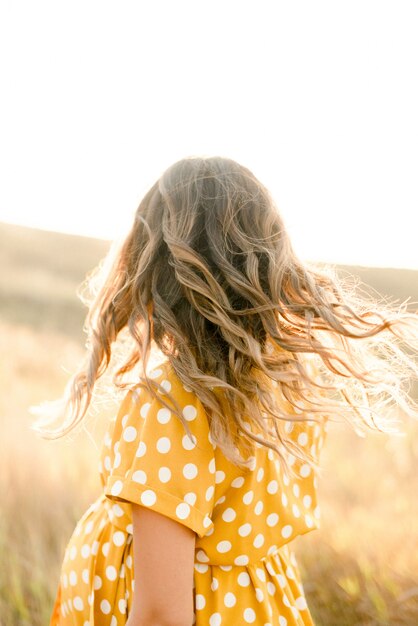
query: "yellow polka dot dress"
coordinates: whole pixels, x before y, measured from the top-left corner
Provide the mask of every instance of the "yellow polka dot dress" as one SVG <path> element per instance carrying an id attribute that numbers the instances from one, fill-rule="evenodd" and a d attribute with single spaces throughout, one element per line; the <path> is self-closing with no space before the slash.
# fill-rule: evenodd
<path id="1" fill-rule="evenodd" d="M 134 585 L 131 502 L 148 507 L 192 529 L 196 534 L 194 574 L 194 623 L 198 626 L 231 626 L 251 624 L 255 626 L 311 626 L 313 622 L 307 606 L 295 556 L 288 544 L 296 537 L 319 527 L 320 514 L 316 499 L 317 478 L 310 466 L 292 457 L 299 476 L 287 478 L 282 472 L 276 454 L 265 446 L 255 445 L 250 468 L 242 469 L 232 464 L 211 439 L 207 415 L 196 395 L 183 386 L 167 361 L 148 374 L 165 389 L 179 401 L 192 434 L 190 439 L 179 419 L 145 388 L 141 387 L 127 393 L 105 436 L 99 468 L 103 492 L 80 519 L 67 545 L 50 626 L 121 626 L 126 623 L 132 602 Z M 319 424 L 315 421 L 287 423 L 285 430 L 318 459 L 326 433 L 325 420 Z"/>

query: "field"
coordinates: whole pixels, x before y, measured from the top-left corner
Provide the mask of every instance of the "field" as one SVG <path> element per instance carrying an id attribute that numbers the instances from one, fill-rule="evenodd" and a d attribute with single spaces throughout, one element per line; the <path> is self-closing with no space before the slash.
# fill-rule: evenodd
<path id="1" fill-rule="evenodd" d="M 27 407 L 47 399 L 57 398 L 82 355 L 84 310 L 75 297 L 75 291 L 89 269 L 101 259 L 109 247 L 105 242 L 15 227 L 0 225 L 0 338 L 2 357 L 0 364 L 0 420 L 1 428 L 0 451 L 0 626 L 44 626 L 48 624 L 65 546 L 77 520 L 100 492 L 97 470 L 99 449 L 107 418 L 114 408 L 108 405 L 88 422 L 85 430 L 65 440 L 50 442 L 39 438 L 29 427 L 32 419 Z M 332 424 L 322 456 L 324 474 L 318 486 L 322 517 L 321 529 L 299 538 L 293 544 L 302 572 L 305 591 L 316 626 L 416 625 L 418 621 L 418 424 L 405 421 L 406 438 L 394 437 L 375 433 L 362 440 L 343 424 Z M 388 296 L 418 301 L 418 271 L 344 268 Z"/>

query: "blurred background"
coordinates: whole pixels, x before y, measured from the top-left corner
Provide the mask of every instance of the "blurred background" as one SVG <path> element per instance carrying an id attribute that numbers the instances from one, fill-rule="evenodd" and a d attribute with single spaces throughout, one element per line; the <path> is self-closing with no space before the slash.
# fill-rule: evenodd
<path id="1" fill-rule="evenodd" d="M 5 626 L 39 626 L 48 624 L 64 549 L 78 519 L 100 492 L 97 468 L 102 435 L 114 407 L 108 402 L 89 418 L 83 431 L 56 442 L 41 440 L 30 428 L 29 406 L 58 397 L 82 358 L 85 339 L 82 328 L 86 311 L 76 297 L 77 288 L 108 251 L 112 240 L 122 238 L 144 193 L 173 161 L 193 154 L 229 156 L 249 167 L 272 192 L 300 258 L 334 266 L 341 275 L 362 281 L 362 288 L 391 302 L 409 301 L 410 311 L 418 308 L 418 250 L 416 242 L 418 206 L 418 82 L 418 7 L 414 1 L 301 2 L 216 0 L 209 4 L 198 1 L 113 2 L 92 0 L 0 2 L 0 338 L 1 352 L 0 371 L 0 625 Z M 418 624 L 418 477 L 418 426 L 404 419 L 404 438 L 375 433 L 361 439 L 344 424 L 332 424 L 322 456 L 324 472 L 320 482 L 321 528 L 292 542 L 300 564 L 308 603 L 317 626 Z"/>

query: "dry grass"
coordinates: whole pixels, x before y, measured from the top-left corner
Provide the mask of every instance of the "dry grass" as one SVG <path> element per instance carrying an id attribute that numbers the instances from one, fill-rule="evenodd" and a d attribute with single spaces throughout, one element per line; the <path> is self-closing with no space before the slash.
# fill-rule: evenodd
<path id="1" fill-rule="evenodd" d="M 0 341 L 2 356 L 0 371 L 2 390 L 0 397 L 0 499 L 1 505 L 0 528 L 0 625 L 5 626 L 44 626 L 48 624 L 65 546 L 79 517 L 100 492 L 97 467 L 100 444 L 111 407 L 88 423 L 91 438 L 83 431 L 70 440 L 51 442 L 43 440 L 30 430 L 29 406 L 45 399 L 58 397 L 68 379 L 65 370 L 72 371 L 81 357 L 80 332 L 55 317 L 69 298 L 82 321 L 83 313 L 71 295 L 87 269 L 96 263 L 106 248 L 101 241 L 96 249 L 91 241 L 82 240 L 85 250 L 77 246 L 77 255 L 70 254 L 74 245 L 57 247 L 53 234 L 42 241 L 45 248 L 35 256 L 46 278 L 41 281 L 44 297 L 41 309 L 21 310 L 21 293 L 26 283 L 28 307 L 31 301 L 30 267 L 36 265 L 21 238 L 22 256 L 10 254 L 5 268 L 13 266 L 17 285 L 7 304 L 1 303 Z M 322 456 L 324 473 L 318 487 L 323 520 L 321 529 L 299 538 L 293 543 L 302 571 L 306 595 L 317 626 L 417 625 L 418 620 L 418 477 L 416 472 L 418 457 L 418 423 L 408 423 L 406 438 L 393 438 L 377 433 L 363 440 L 343 425 L 332 425 Z M 0 289 L 13 280 L 0 273 Z M 71 256 L 54 265 L 51 258 L 61 254 Z M 69 277 L 65 287 L 58 288 L 61 275 Z M 51 285 L 56 304 L 51 307 Z M 36 232 L 30 241 L 39 244 Z M 48 240 L 56 244 L 47 250 Z M 17 248 L 9 241 L 10 250 Z"/>

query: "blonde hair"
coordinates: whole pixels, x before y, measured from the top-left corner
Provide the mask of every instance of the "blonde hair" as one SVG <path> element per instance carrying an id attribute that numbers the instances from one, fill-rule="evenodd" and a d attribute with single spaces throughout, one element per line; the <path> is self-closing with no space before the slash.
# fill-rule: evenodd
<path id="1" fill-rule="evenodd" d="M 169 361 L 179 379 L 197 395 L 209 414 L 212 439 L 237 466 L 244 466 L 236 448 L 237 436 L 248 443 L 255 442 L 273 449 L 287 468 L 283 447 L 307 463 L 317 464 L 308 451 L 283 436 L 280 422 L 344 418 L 358 430 L 368 428 L 393 433 L 387 411 L 396 404 L 409 415 L 417 418 L 417 406 L 408 393 L 412 377 L 417 377 L 418 368 L 410 349 L 417 347 L 418 315 L 407 311 L 405 304 L 390 307 L 359 293 L 339 279 L 333 269 L 300 262 L 293 249 L 281 217 L 270 194 L 251 171 L 231 159 L 190 157 L 176 162 L 163 173 L 140 202 L 131 230 L 118 251 L 89 278 L 93 286 L 100 277 L 100 287 L 92 290 L 86 322 L 87 338 L 85 363 L 66 388 L 65 406 L 71 422 L 57 430 L 39 429 L 44 438 L 57 438 L 70 432 L 86 416 L 97 380 L 107 371 L 120 337 L 130 348 L 114 374 L 116 388 L 134 387 L 139 379 L 127 383 L 126 378 L 139 364 L 149 390 L 155 396 L 158 386 L 145 372 L 153 341 Z M 171 399 L 180 420 L 188 428 L 175 399 Z M 260 428 L 260 437 L 247 428 L 249 421 Z M 284 402 L 280 403 L 272 392 L 272 381 Z M 267 427 L 267 421 L 273 421 L 273 430 Z"/>

